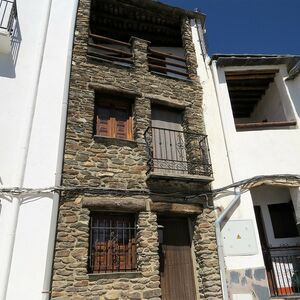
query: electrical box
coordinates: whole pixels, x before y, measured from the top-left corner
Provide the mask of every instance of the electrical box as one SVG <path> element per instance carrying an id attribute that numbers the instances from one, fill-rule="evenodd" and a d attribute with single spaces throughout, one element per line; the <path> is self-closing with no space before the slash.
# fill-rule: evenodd
<path id="1" fill-rule="evenodd" d="M 223 245 L 223 250 L 224 256 L 238 256 L 253 255 L 258 254 L 258 248 L 255 236 L 254 228 L 252 220 L 231 220 L 226 222 L 221 232 L 222 241 Z"/>

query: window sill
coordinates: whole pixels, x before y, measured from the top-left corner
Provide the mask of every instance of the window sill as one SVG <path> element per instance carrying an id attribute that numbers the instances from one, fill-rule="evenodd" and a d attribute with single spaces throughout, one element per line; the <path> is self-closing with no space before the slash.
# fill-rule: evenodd
<path id="1" fill-rule="evenodd" d="M 237 132 L 238 131 L 258 130 L 269 129 L 280 129 L 288 127 L 293 127 L 297 125 L 297 122 L 295 121 L 281 121 L 279 122 L 267 122 L 251 123 L 239 124 L 235 124 Z"/>
<path id="2" fill-rule="evenodd" d="M 93 136 L 95 142 L 100 143 L 107 145 L 108 145 L 127 146 L 132 148 L 137 147 L 137 142 L 132 140 L 127 140 L 114 138 L 106 137 L 95 135 L 94 134 L 94 138 Z"/>
<path id="3" fill-rule="evenodd" d="M 88 274 L 89 278 L 89 280 L 96 281 L 100 279 L 113 279 L 126 278 L 130 279 L 135 278 L 140 278 L 142 277 L 142 273 L 137 271 L 131 271 L 129 272 L 119 272 L 101 273 L 92 273 Z"/>

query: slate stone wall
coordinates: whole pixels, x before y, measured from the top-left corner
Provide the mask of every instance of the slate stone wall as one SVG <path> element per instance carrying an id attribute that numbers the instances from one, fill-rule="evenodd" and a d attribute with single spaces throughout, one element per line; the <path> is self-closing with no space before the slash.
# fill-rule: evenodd
<path id="1" fill-rule="evenodd" d="M 187 81 L 151 74 L 148 70 L 146 51 L 149 43 L 136 37 L 131 40 L 134 63 L 133 67 L 120 66 L 105 62 L 97 62 L 87 57 L 88 31 L 90 0 L 81 0 L 78 10 L 74 44 L 70 85 L 63 171 L 63 186 L 82 186 L 113 189 L 140 190 L 151 189 L 146 180 L 147 162 L 147 152 L 144 137 L 145 130 L 151 123 L 151 103 L 158 103 L 184 108 L 184 128 L 189 131 L 205 133 L 202 114 L 202 89 L 195 71 L 197 67 L 189 20 L 185 19 L 182 23 L 182 34 L 189 74 L 191 80 Z M 116 274 L 109 277 L 104 274 L 96 275 L 89 275 L 87 270 L 89 229 L 89 213 L 96 208 L 83 206 L 84 199 L 98 197 L 79 191 L 62 195 L 60 204 L 53 272 L 52 299 L 148 299 L 157 300 L 161 297 L 160 285 L 156 212 L 151 212 L 147 206 L 141 211 L 133 211 L 137 216 L 138 225 L 137 248 L 137 272 L 120 276 Z M 214 212 L 209 209 L 204 209 L 202 214 L 197 217 L 193 234 L 196 261 L 197 277 L 201 299 L 221 299 L 221 289 L 213 222 L 215 217 Z M 94 136 L 94 125 L 95 91 L 105 94 L 125 94 L 133 99 L 133 141 L 124 141 Z M 122 197 L 107 192 L 105 199 L 114 203 Z M 192 185 L 187 182 L 179 185 L 175 184 L 171 189 L 178 188 L 189 191 Z M 202 186 L 197 183 L 197 188 L 201 190 L 208 189 L 210 185 Z M 167 191 L 168 180 L 160 190 Z M 150 195 L 143 197 L 148 201 L 154 201 Z M 181 202 L 187 201 L 182 197 Z"/>

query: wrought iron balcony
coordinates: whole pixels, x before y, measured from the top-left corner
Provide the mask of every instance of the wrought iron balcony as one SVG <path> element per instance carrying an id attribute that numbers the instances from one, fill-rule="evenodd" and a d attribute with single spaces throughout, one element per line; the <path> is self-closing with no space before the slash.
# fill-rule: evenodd
<path id="1" fill-rule="evenodd" d="M 17 15 L 16 4 L 14 0 L 0 0 L 0 29 L 2 30 L 6 30 L 9 35 L 12 35 L 14 23 Z"/>
<path id="2" fill-rule="evenodd" d="M 206 135 L 169 129 L 154 127 L 148 127 L 144 134 L 148 153 L 148 162 L 147 160 L 148 169 L 147 174 L 153 172 L 168 175 L 195 175 L 208 177 L 212 177 L 212 169 Z"/>
<path id="3" fill-rule="evenodd" d="M 265 263 L 270 291 L 272 297 L 293 296 L 300 296 L 300 247 L 279 247 L 277 248 L 273 248 L 263 249 Z"/>

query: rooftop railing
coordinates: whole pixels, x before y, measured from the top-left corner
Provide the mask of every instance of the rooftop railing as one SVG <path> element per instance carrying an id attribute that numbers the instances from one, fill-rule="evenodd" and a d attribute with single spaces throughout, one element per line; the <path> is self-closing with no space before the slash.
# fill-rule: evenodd
<path id="1" fill-rule="evenodd" d="M 172 77 L 178 77 L 184 79 L 188 79 L 189 76 L 187 70 L 186 59 L 183 57 L 171 54 L 169 54 L 165 52 L 154 50 L 155 49 L 149 47 L 148 50 L 148 62 L 149 70 L 157 73 L 166 75 Z"/>
<path id="2" fill-rule="evenodd" d="M 103 36 L 90 33 L 89 35 L 88 52 L 88 56 L 93 58 L 102 60 L 103 61 L 114 62 L 118 64 L 131 66 L 133 63 L 133 59 L 131 49 L 131 44 L 129 43 L 117 40 Z"/>

